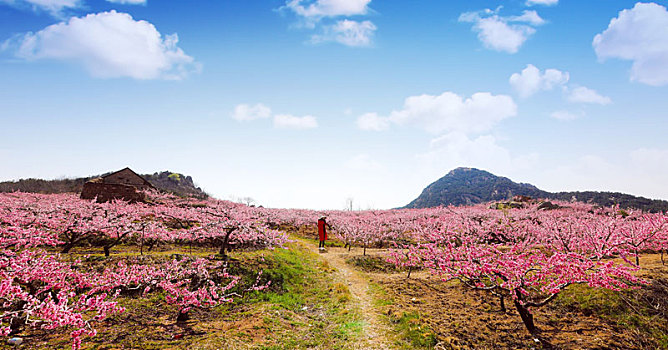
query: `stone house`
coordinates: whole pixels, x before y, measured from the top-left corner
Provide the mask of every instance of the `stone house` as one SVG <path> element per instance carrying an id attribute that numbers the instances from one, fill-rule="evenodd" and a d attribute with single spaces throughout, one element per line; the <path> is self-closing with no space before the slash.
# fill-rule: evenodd
<path id="1" fill-rule="evenodd" d="M 140 202 L 145 200 L 145 194 L 141 191 L 155 188 L 152 184 L 129 168 L 126 168 L 91 180 L 85 183 L 81 195 L 81 199 L 93 199 L 97 198 L 97 202 L 106 202 L 115 199 L 122 199 L 131 202 Z"/>

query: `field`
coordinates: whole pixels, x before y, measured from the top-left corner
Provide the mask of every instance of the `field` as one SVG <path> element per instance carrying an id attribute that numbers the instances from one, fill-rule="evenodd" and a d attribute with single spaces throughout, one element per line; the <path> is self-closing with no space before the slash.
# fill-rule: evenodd
<path id="1" fill-rule="evenodd" d="M 16 193 L 0 196 L 1 259 L 0 314 L 4 349 L 18 340 L 22 349 L 80 348 L 85 349 L 455 349 L 541 348 L 548 349 L 668 349 L 668 266 L 664 262 L 668 222 L 665 215 L 595 207 L 577 203 L 559 203 L 559 210 L 537 211 L 538 203 L 527 203 L 521 208 L 497 210 L 485 206 L 420 210 L 352 212 L 321 212 L 256 208 L 222 201 L 196 201 L 155 194 L 150 203 L 95 203 L 67 195 L 36 195 Z M 325 214 L 332 228 L 326 252 L 317 250 L 315 221 Z"/>

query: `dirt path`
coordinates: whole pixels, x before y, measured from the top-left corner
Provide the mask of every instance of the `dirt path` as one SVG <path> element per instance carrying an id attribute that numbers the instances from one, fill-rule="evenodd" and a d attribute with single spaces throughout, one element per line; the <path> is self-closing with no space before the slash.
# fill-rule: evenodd
<path id="1" fill-rule="evenodd" d="M 348 286 L 353 299 L 353 303 L 357 306 L 364 322 L 363 334 L 359 342 L 351 347 L 353 349 L 395 349 L 392 339 L 392 332 L 386 324 L 381 321 L 373 305 L 373 299 L 369 286 L 369 279 L 364 273 L 356 270 L 349 266 L 345 261 L 350 255 L 346 249 L 334 247 L 327 248 L 326 252 L 319 252 L 317 248 L 311 244 L 305 243 L 312 251 L 319 253 L 322 258 L 329 263 L 329 265 L 337 270 L 335 278 Z"/>

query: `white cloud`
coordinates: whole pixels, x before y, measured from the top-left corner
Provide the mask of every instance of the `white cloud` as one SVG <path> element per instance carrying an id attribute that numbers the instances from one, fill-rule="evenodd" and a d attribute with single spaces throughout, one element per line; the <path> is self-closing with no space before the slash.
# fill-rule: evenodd
<path id="1" fill-rule="evenodd" d="M 40 10 L 48 12 L 52 15 L 57 17 L 61 17 L 63 10 L 77 8 L 81 6 L 81 0 L 0 0 L 0 3 L 4 3 L 16 7 L 30 7 L 34 10 Z"/>
<path id="2" fill-rule="evenodd" d="M 123 4 L 134 5 L 142 5 L 146 4 L 147 0 L 106 0 L 107 2 Z"/>
<path id="3" fill-rule="evenodd" d="M 240 104 L 235 107 L 231 117 L 236 120 L 242 122 L 273 118 L 273 124 L 275 128 L 288 129 L 308 129 L 317 128 L 318 126 L 316 118 L 310 115 L 299 117 L 289 114 L 280 114 L 272 115 L 272 109 L 260 103 L 254 105 Z"/>
<path id="4" fill-rule="evenodd" d="M 612 102 L 609 97 L 598 94 L 595 90 L 584 87 L 578 87 L 569 89 L 566 85 L 570 79 L 569 73 L 560 71 L 556 69 L 547 69 L 543 72 L 532 64 L 528 64 L 526 68 L 519 73 L 512 74 L 509 80 L 510 84 L 517 93 L 522 97 L 526 98 L 542 90 L 552 90 L 554 87 L 561 86 L 568 100 L 575 103 L 588 103 L 606 105 Z M 565 118 L 555 117 L 558 119 L 568 119 L 564 113 L 557 113 Z"/>
<path id="5" fill-rule="evenodd" d="M 558 4 L 558 1 L 560 0 L 527 0 L 526 3 L 527 6 L 540 5 L 550 6 Z"/>
<path id="6" fill-rule="evenodd" d="M 238 121 L 250 121 L 260 119 L 270 118 L 272 115 L 271 109 L 268 107 L 260 103 L 252 106 L 245 104 L 240 104 L 235 107 L 232 116 L 232 118 Z"/>
<path id="7" fill-rule="evenodd" d="M 320 23 L 323 18 L 349 17 L 353 16 L 366 15 L 370 10 L 368 6 L 371 0 L 287 0 L 284 6 L 278 10 L 289 10 L 296 14 L 299 18 L 297 27 L 313 29 L 317 27 L 319 34 L 312 34 L 310 38 L 310 43 L 335 42 L 348 46 L 355 47 L 365 47 L 372 45 L 372 39 L 377 28 L 370 20 L 359 21 L 345 18 L 323 24 Z"/>
<path id="8" fill-rule="evenodd" d="M 356 123 L 359 129 L 363 130 L 380 131 L 387 130 L 389 127 L 389 119 L 386 117 L 382 117 L 375 113 L 367 113 L 362 115 L 357 118 Z"/>
<path id="9" fill-rule="evenodd" d="M 662 149 L 641 148 L 630 152 L 630 156 L 631 164 L 646 176 L 651 176 L 655 178 L 657 188 L 665 189 L 665 175 L 668 174 L 668 150 Z M 664 190 L 664 198 L 668 199 L 668 190 Z"/>
<path id="10" fill-rule="evenodd" d="M 371 21 L 362 21 L 360 22 L 346 19 L 338 21 L 333 25 L 327 26 L 323 26 L 323 34 L 316 34 L 311 37 L 311 43 L 317 43 L 331 41 L 337 42 L 347 46 L 356 47 L 362 47 L 371 45 L 373 35 L 377 28 Z"/>
<path id="11" fill-rule="evenodd" d="M 654 86 L 668 85 L 668 12 L 665 7 L 654 3 L 638 3 L 631 9 L 622 10 L 617 17 L 611 20 L 607 29 L 593 38 L 593 46 L 599 59 L 616 58 L 633 61 L 631 72 L 631 80 Z"/>
<path id="12" fill-rule="evenodd" d="M 477 32 L 479 40 L 489 49 L 511 53 L 516 53 L 528 38 L 535 33 L 534 26 L 542 25 L 546 22 L 534 11 L 529 11 L 525 10 L 521 15 L 504 17 L 498 15 L 498 10 L 487 10 L 482 11 L 462 13 L 459 18 L 459 22 L 467 22 L 474 23 L 473 30 Z"/>
<path id="13" fill-rule="evenodd" d="M 384 167 L 380 163 L 374 160 L 367 154 L 360 154 L 355 156 L 346 162 L 345 167 L 352 170 L 369 171 L 377 171 L 382 169 Z"/>
<path id="14" fill-rule="evenodd" d="M 665 176 L 668 172 L 668 149 L 659 149 L 640 148 L 627 152 L 618 153 L 613 157 L 607 158 L 595 155 L 586 155 L 573 160 L 568 164 L 555 167 L 546 167 L 542 176 L 545 186 L 537 185 L 545 190 L 554 191 L 569 191 L 580 190 L 622 192 L 652 198 L 668 199 L 668 188 L 665 184 Z"/>
<path id="15" fill-rule="evenodd" d="M 476 93 L 465 99 L 453 92 L 446 92 L 438 96 L 426 95 L 412 96 L 405 99 L 403 109 L 391 113 L 388 119 L 392 122 L 401 125 L 408 124 L 417 126 L 431 133 L 436 133 L 456 131 L 467 133 L 474 132 L 485 132 L 502 120 L 517 115 L 517 107 L 512 98 L 506 95 L 493 95 L 486 92 Z"/>
<path id="16" fill-rule="evenodd" d="M 534 26 L 539 26 L 545 24 L 545 20 L 540 17 L 536 11 L 530 10 L 525 10 L 521 15 L 517 16 L 513 16 L 505 17 L 506 21 L 513 22 L 525 22 L 530 24 Z"/>
<path id="17" fill-rule="evenodd" d="M 362 15 L 367 14 L 369 10 L 368 5 L 372 0 L 316 0 L 305 5 L 303 5 L 309 1 L 299 0 L 291 0 L 286 2 L 285 7 L 291 10 L 298 15 L 309 18 L 318 17 L 328 17 L 345 16 Z"/>
<path id="18" fill-rule="evenodd" d="M 495 17 L 481 19 L 473 28 L 478 31 L 479 40 L 489 49 L 511 53 L 516 53 L 529 36 L 535 33 L 535 29 L 525 25 L 509 25 Z"/>
<path id="19" fill-rule="evenodd" d="M 588 103 L 604 105 L 610 104 L 612 101 L 609 97 L 598 94 L 595 90 L 584 87 L 578 87 L 573 89 L 569 91 L 568 99 L 570 102 L 579 103 Z"/>
<path id="20" fill-rule="evenodd" d="M 142 20 L 136 21 L 129 14 L 112 11 L 79 17 L 73 17 L 67 21 L 49 26 L 36 33 L 27 33 L 20 40 L 20 46 L 16 54 L 20 58 L 31 60 L 51 59 L 81 64 L 92 76 L 102 78 L 128 77 L 139 79 L 182 79 L 200 66 L 177 45 L 179 37 L 175 34 L 163 36 L 158 32 L 153 24 Z"/>
<path id="21" fill-rule="evenodd" d="M 505 148 L 497 144 L 496 138 L 491 135 L 482 135 L 472 139 L 460 132 L 452 132 L 432 140 L 430 144 L 430 151 L 424 154 L 418 155 L 418 159 L 427 167 L 427 173 L 442 174 L 444 169 L 448 170 L 462 166 L 479 168 L 488 170 L 497 174 L 518 174 L 533 167 L 538 160 L 538 154 L 532 153 L 518 156 L 514 156 Z"/>
<path id="22" fill-rule="evenodd" d="M 512 87 L 518 92 L 521 97 L 528 97 L 541 90 L 550 90 L 557 86 L 561 86 L 567 83 L 570 77 L 568 72 L 564 72 L 554 69 L 547 69 L 542 73 L 538 68 L 530 64 L 519 73 L 512 74 L 509 80 Z"/>
<path id="23" fill-rule="evenodd" d="M 568 121 L 577 119 L 585 115 L 583 114 L 585 113 L 575 113 L 567 111 L 557 111 L 553 112 L 550 116 L 555 119 L 563 121 Z"/>
<path id="24" fill-rule="evenodd" d="M 299 117 L 287 114 L 280 114 L 274 116 L 274 125 L 276 128 L 291 129 L 310 129 L 317 128 L 318 125 L 315 117 L 309 115 L 301 117 Z"/>

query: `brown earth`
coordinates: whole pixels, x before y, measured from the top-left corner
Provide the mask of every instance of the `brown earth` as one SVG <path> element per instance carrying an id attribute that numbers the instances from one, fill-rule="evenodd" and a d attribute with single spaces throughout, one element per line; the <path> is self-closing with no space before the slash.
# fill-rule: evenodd
<path id="1" fill-rule="evenodd" d="M 540 331 L 537 337 L 531 336 L 526 330 L 519 316 L 510 302 L 506 301 L 507 312 L 501 312 L 499 300 L 484 292 L 467 289 L 458 282 L 443 282 L 426 271 L 412 272 L 410 280 L 405 272 L 397 273 L 366 273 L 370 280 L 381 285 L 393 301 L 392 305 L 385 306 L 383 312 L 392 320 L 398 319 L 405 313 L 415 313 L 421 315 L 420 319 L 437 337 L 437 349 L 659 349 L 667 348 L 655 339 L 647 338 L 649 331 L 640 324 L 630 328 L 623 322 L 612 317 L 602 317 L 596 312 L 572 304 L 567 297 L 556 300 L 552 303 L 534 310 L 535 321 Z M 659 323 L 657 328 L 665 332 L 668 325 L 666 306 L 668 299 L 668 289 L 666 283 L 668 275 L 668 267 L 661 264 L 658 255 L 643 256 L 640 274 L 651 282 L 651 288 L 646 286 L 641 289 L 621 292 L 606 292 L 619 297 L 631 307 L 626 312 L 632 313 L 636 311 L 637 315 L 623 315 L 633 322 L 635 316 L 650 314 L 647 319 Z M 577 286 L 580 293 L 591 291 L 585 286 Z M 637 310 L 645 306 L 653 312 Z M 371 252 L 372 258 L 378 253 Z"/>

